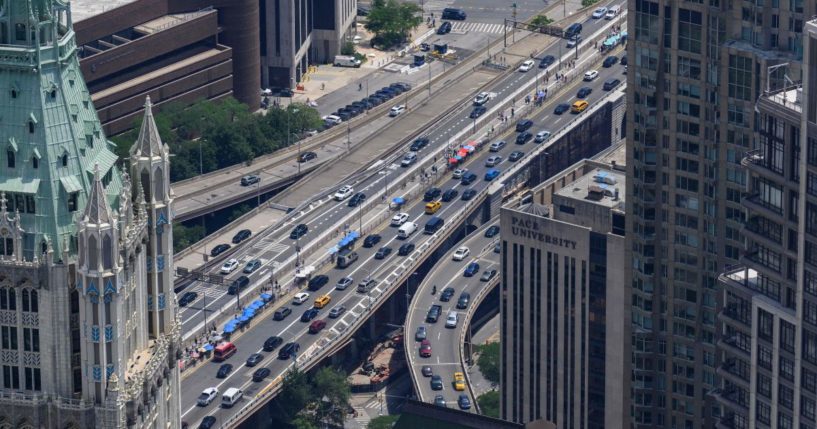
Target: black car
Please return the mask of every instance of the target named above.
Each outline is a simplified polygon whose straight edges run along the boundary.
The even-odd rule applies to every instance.
[[[461,198],[463,201],[467,201],[473,198],[477,193],[477,191],[473,189],[467,189],[463,191]]]
[[[274,350],[278,347],[283,343],[283,339],[281,337],[277,336],[271,336],[264,342],[263,346],[263,350],[268,352]]]
[[[566,112],[570,109],[570,105],[565,103],[561,103],[556,106],[554,110],[554,114],[559,115],[560,115]]]
[[[217,373],[217,378],[225,378],[229,375],[233,368],[233,364],[225,363],[220,366]]]
[[[442,14],[442,19],[465,20],[467,16],[464,10],[456,8],[444,8]]]
[[[302,163],[307,162],[311,160],[317,159],[317,155],[315,152],[307,151],[309,152],[305,152],[301,153],[300,158],[299,156],[298,162]]]
[[[298,343],[294,342],[290,342],[292,343],[287,343],[284,347],[279,350],[279,359],[285,360],[294,355],[298,352],[300,347]]]
[[[348,203],[349,208],[350,207],[356,207],[366,199],[366,195],[362,192],[358,192],[351,197]]]
[[[453,296],[455,292],[454,288],[450,287],[446,287],[441,293],[440,297],[440,301],[444,302],[448,302]]]
[[[340,117],[342,121],[347,121],[352,118],[352,115],[345,111],[340,111],[335,112],[334,115]]]
[[[552,55],[547,55],[541,59],[539,63],[539,68],[545,68],[553,64],[556,60],[554,56]]]
[[[296,240],[308,233],[308,226],[305,224],[299,224],[291,231],[290,235],[290,239]]]
[[[516,144],[524,144],[526,143],[533,138],[533,134],[527,131],[525,131],[519,134],[518,133],[516,140]]]
[[[619,60],[617,56],[607,56],[603,62],[603,67],[608,68],[618,63]]]
[[[366,99],[372,104],[370,105],[377,106],[381,104],[385,101],[381,98],[376,96],[371,96]]]
[[[378,234],[370,234],[364,239],[363,246],[365,248],[370,248],[374,246],[376,244],[381,241],[381,236]]]
[[[616,78],[613,78],[606,80],[603,85],[603,90],[608,91],[612,90],[613,89],[620,84],[620,80]]]
[[[178,304],[181,307],[183,307],[194,301],[197,297],[199,295],[195,292],[189,291],[191,292],[187,292],[179,299]]]
[[[395,95],[390,92],[380,90],[375,93],[375,95],[385,100],[389,100],[394,97],[394,96]]]
[[[427,377],[431,377],[433,374],[433,370],[431,366],[427,365],[426,365],[424,366],[423,366],[421,371],[422,371],[423,376]]]
[[[415,249],[415,245],[412,243],[406,243],[402,245],[401,245],[398,251],[398,255],[402,256],[406,256],[410,254]]]
[[[238,244],[251,236],[251,231],[247,229],[244,229],[237,232],[232,239],[232,243],[234,244]]]
[[[453,200],[458,196],[459,192],[455,189],[452,188],[445,191],[442,196],[442,201],[444,202],[448,202]]]
[[[312,278],[308,283],[308,289],[311,291],[316,291],[318,290],[328,283],[329,279],[327,275],[319,275]]]
[[[446,34],[450,32],[452,28],[452,24],[445,20],[437,30],[437,34],[440,35]]]
[[[393,250],[389,247],[384,246],[379,249],[378,250],[375,255],[375,259],[381,260],[386,258],[392,251]]]
[[[248,357],[246,361],[246,366],[251,367],[255,366],[263,360],[264,356],[263,354],[258,353],[254,353]]]
[[[250,280],[246,275],[242,275],[233,281],[231,285],[228,288],[228,294],[233,295],[237,294],[248,286],[250,282]]]
[[[478,118],[479,117],[484,114],[487,110],[487,108],[483,106],[475,106],[469,116],[469,118],[474,119]]]
[[[212,429],[215,425],[216,421],[216,417],[212,416],[206,416],[202,421],[198,427],[198,429]]]
[[[262,381],[271,374],[271,370],[267,368],[258,368],[252,375],[252,381],[254,382],[258,382]]]
[[[496,225],[491,225],[485,232],[484,236],[487,238],[491,238],[497,235],[500,231],[500,227]]]
[[[465,309],[467,308],[470,301],[470,293],[466,292],[462,292],[458,300],[456,307],[459,309]]]
[[[509,156],[508,160],[512,162],[515,162],[524,157],[525,153],[521,151],[513,151]]]
[[[396,82],[391,84],[390,83],[390,87],[394,87],[401,88],[404,92],[407,91],[411,90],[412,88],[411,84],[404,82]]]
[[[228,244],[220,244],[211,249],[210,255],[211,257],[215,257],[226,251],[232,247]]]
[[[626,66],[628,63],[627,58],[626,56],[622,56],[619,62],[621,65]]]
[[[423,198],[425,202],[429,202],[439,198],[442,192],[441,189],[436,187],[432,187],[426,191]]]
[[[515,127],[516,132],[522,132],[526,131],[533,126],[533,121],[529,119],[522,119],[524,120],[520,120],[516,125],[516,129]]]
[[[287,316],[291,314],[292,312],[291,308],[284,306],[286,307],[282,307],[275,311],[273,318],[273,320],[279,321],[284,320]]]
[[[442,309],[443,308],[439,305],[432,305],[427,314],[426,321],[426,322],[431,323],[436,323],[441,313]]]
[[[410,150],[416,152],[428,145],[429,141],[430,140],[426,137],[420,137],[415,140],[410,147]]]
[[[391,94],[392,96],[393,97],[403,92],[401,88],[389,87],[383,87],[382,89],[377,92],[383,92]]]
[[[582,99],[586,98],[588,95],[592,93],[592,88],[588,87],[583,87],[578,90],[577,94],[577,98]]]
[[[309,322],[313,319],[319,314],[319,310],[315,308],[310,308],[303,313],[300,320],[303,322]]]

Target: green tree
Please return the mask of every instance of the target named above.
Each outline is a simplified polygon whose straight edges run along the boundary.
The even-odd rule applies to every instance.
[[[530,24],[539,27],[545,26],[550,24],[554,21],[553,20],[544,15],[536,15],[530,22]]]
[[[582,6],[584,7],[588,7],[593,5],[597,3],[600,0],[582,0]]]
[[[351,391],[345,374],[339,370],[328,367],[323,367],[316,372],[313,378],[313,392],[319,396],[315,405],[321,410],[320,414],[328,423],[336,425],[342,425],[345,418],[345,411],[351,395]]]
[[[318,423],[315,422],[311,416],[303,414],[297,416],[292,420],[291,425],[294,429],[317,429],[320,427]]]
[[[495,390],[494,391],[490,391],[480,395],[477,399],[480,409],[483,415],[496,418],[499,418],[499,392]]]
[[[487,380],[493,383],[499,383],[500,379],[499,374],[499,360],[500,344],[497,342],[493,342],[479,347],[479,357],[477,363],[482,374]]]
[[[399,419],[400,415],[386,415],[384,416],[379,416],[369,421],[366,428],[369,429],[391,429],[398,419]]]
[[[309,382],[309,378],[307,374],[296,369],[292,369],[286,374],[282,383],[282,389],[275,403],[278,408],[277,412],[272,414],[282,422],[286,423],[290,422],[294,423],[297,416],[310,402],[314,396]]]
[[[174,249],[174,253],[186,248],[195,243],[204,237],[204,230],[202,226],[198,225],[191,227],[187,227],[179,223],[174,223],[173,227]]]
[[[373,45],[377,45],[387,48],[400,44],[406,40],[411,30],[422,24],[421,8],[416,3],[405,3],[394,0],[372,2],[372,9],[367,18],[366,29],[376,35],[372,41]]]

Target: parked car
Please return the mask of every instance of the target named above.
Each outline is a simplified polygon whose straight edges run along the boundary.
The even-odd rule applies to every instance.
[[[242,229],[236,233],[232,239],[232,243],[234,244],[238,244],[251,236],[252,232],[250,230],[246,229]]]
[[[381,260],[386,258],[392,251],[393,250],[389,247],[386,246],[379,248],[375,255],[375,259]]]
[[[257,270],[257,269],[261,267],[261,261],[258,259],[253,259],[249,261],[248,261],[245,266],[243,270],[243,273],[248,274],[250,274]]]
[[[216,257],[222,253],[223,253],[231,248],[232,247],[228,244],[219,244],[217,245],[211,249],[210,256],[212,257]]]
[[[351,286],[354,282],[353,278],[349,277],[344,277],[340,279],[339,279],[335,287],[338,290],[344,290]]]
[[[464,276],[466,277],[470,277],[474,275],[478,272],[480,267],[478,263],[476,262],[470,262],[466,267],[464,271]]]
[[[402,245],[401,245],[399,249],[398,250],[398,255],[401,256],[406,256],[413,252],[416,246],[412,243],[406,243]]]

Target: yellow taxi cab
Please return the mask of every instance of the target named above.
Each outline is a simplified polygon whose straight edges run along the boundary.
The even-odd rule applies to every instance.
[[[458,391],[462,391],[465,390],[465,386],[464,375],[462,372],[455,372],[454,375],[454,389]]]
[[[579,100],[575,102],[572,105],[571,109],[572,113],[580,113],[587,109],[589,105],[588,101],[583,100]]]
[[[314,307],[319,309],[324,307],[329,304],[330,300],[331,302],[331,297],[328,295],[324,295],[319,297],[314,301]]]
[[[425,208],[425,213],[428,214],[433,214],[435,213],[441,208],[442,204],[440,201],[434,201],[426,203]]]

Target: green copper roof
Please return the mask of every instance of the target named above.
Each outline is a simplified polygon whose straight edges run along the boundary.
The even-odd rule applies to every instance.
[[[12,209],[20,211],[25,236],[23,245],[25,257],[30,258],[45,239],[50,240],[58,260],[65,242],[70,242],[76,227],[76,218],[84,212],[93,183],[95,165],[105,186],[103,190],[111,207],[118,207],[117,197],[122,184],[121,176],[115,166],[116,157],[103,132],[79,67],[68,3],[57,0],[1,0],[0,27],[0,141],[5,146],[0,149],[0,191],[6,192]],[[74,208],[69,202],[71,193],[77,193],[78,204]]]

